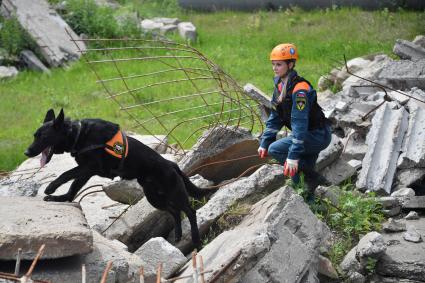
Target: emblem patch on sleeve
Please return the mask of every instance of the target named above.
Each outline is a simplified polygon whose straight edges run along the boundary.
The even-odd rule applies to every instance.
[[[304,93],[300,93],[296,95],[296,108],[301,111],[305,109],[306,103],[306,95]]]

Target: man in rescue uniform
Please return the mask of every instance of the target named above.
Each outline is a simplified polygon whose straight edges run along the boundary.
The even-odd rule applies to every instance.
[[[326,179],[314,170],[319,153],[329,145],[331,140],[331,133],[330,124],[317,102],[317,95],[311,84],[306,80],[298,75],[294,69],[298,54],[296,45],[286,43],[277,45],[270,54],[270,58],[275,75],[274,82],[274,90],[272,100],[273,109],[266,123],[266,129],[263,133],[258,151],[261,158],[270,155],[284,165],[284,175],[291,177],[294,183],[299,183],[299,173],[303,172],[306,185],[311,197],[318,185],[327,183]],[[292,132],[289,136],[276,140],[276,135],[285,126]]]

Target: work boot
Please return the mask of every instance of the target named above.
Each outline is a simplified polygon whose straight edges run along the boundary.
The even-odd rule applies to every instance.
[[[316,188],[320,185],[326,186],[330,186],[331,184],[326,178],[317,172],[312,168],[304,167],[306,168],[302,168],[302,172],[304,173],[304,180],[309,194],[314,195],[314,192]]]

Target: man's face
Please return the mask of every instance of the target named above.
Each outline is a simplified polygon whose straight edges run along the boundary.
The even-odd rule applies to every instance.
[[[273,60],[272,63],[272,68],[276,76],[283,77],[287,74],[289,67],[287,63],[283,60]]]

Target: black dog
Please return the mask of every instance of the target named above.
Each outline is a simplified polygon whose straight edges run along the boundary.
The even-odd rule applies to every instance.
[[[92,176],[97,175],[103,177],[112,178],[119,176],[124,179],[136,179],[143,188],[146,198],[155,208],[170,212],[175,220],[175,235],[177,243],[182,237],[180,210],[184,212],[190,220],[192,241],[199,248],[200,240],[196,217],[196,211],[190,206],[188,195],[196,198],[200,198],[212,192],[211,190],[202,190],[195,186],[174,162],[167,160],[150,148],[132,137],[128,137],[120,131],[119,125],[99,119],[84,119],[80,121],[73,121],[64,118],[63,108],[56,119],[52,108],[46,114],[43,125],[35,133],[33,142],[24,154],[31,158],[42,153],[41,166],[49,162],[53,154],[60,154],[66,152],[70,152],[77,162],[78,166],[62,174],[48,185],[44,192],[48,195],[43,200],[60,202],[72,201],[77,193]],[[66,194],[57,196],[51,195],[58,187],[72,179],[74,180]]]

